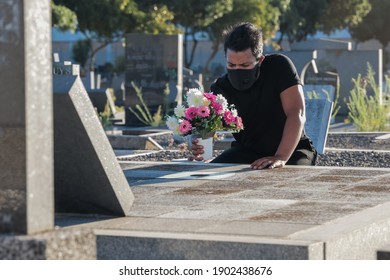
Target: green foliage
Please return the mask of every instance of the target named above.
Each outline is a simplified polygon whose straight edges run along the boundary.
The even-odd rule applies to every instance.
[[[228,12],[232,11],[233,5],[232,6],[233,0],[161,0],[157,2],[165,4],[174,14],[173,23],[182,27],[184,35],[184,63],[185,67],[190,68],[193,62],[194,56],[198,42],[195,34],[200,31],[207,31],[207,28],[212,25],[215,21],[223,16]],[[192,44],[190,49],[187,39],[192,36]]]
[[[114,117],[115,119],[115,115],[113,111],[113,110],[115,110],[117,112],[123,112],[125,108],[116,106],[114,107],[116,108],[112,110],[112,109],[108,100],[107,101],[105,105],[104,110],[104,111],[99,113],[98,116],[101,123],[104,129],[106,129],[114,124],[113,119]],[[115,102],[116,98],[115,99],[114,89],[112,88],[108,88],[109,92],[112,98],[113,102]]]
[[[150,112],[149,108],[143,98],[142,88],[138,87],[134,82],[131,82],[132,87],[133,87],[140,102],[140,104],[136,104],[135,109],[136,107],[137,111],[130,107],[129,108],[129,109],[137,118],[139,120],[146,125],[155,127],[161,125],[163,121],[163,116],[161,108],[162,106],[158,106],[157,112],[152,116]]]
[[[79,63],[81,67],[85,67],[86,64],[89,56],[90,51],[92,47],[92,43],[91,40],[87,39],[88,40],[80,40],[75,43],[72,49],[73,57],[71,58],[75,59],[73,60]]]
[[[321,12],[326,8],[326,0],[314,0],[310,1],[301,0],[291,1],[285,13],[282,14],[280,18],[280,29],[281,35],[280,42],[285,35],[289,42],[300,41],[304,40],[309,35],[316,33],[318,25],[318,20],[321,16]]]
[[[372,6],[372,0],[329,0],[326,8],[320,18],[319,25],[320,30],[327,34],[329,34],[333,31],[340,29],[347,28],[349,29],[354,27],[363,22],[364,18],[369,12]]]
[[[342,1],[336,0],[314,0],[310,1],[304,0],[292,0],[289,5],[285,13],[282,13],[280,19],[280,30],[281,34],[280,43],[284,36],[291,42],[303,41],[310,35],[315,34],[318,30],[328,34],[338,29],[349,28],[355,26],[362,21],[363,17],[368,13],[371,7],[369,0],[346,0]]]
[[[117,74],[124,73],[125,71],[126,58],[123,54],[122,56],[118,56],[115,60],[114,66],[114,70]]]
[[[99,115],[98,116],[103,127],[105,129],[113,124],[112,120],[113,116],[113,114],[110,108],[109,103],[108,101],[107,101],[103,112],[99,113]]]
[[[96,0],[92,1],[68,0],[54,0],[53,3],[58,8],[66,9],[73,12],[76,16],[77,22],[77,29],[84,34],[87,38],[97,42],[96,47],[90,49],[89,56],[89,68],[93,71],[94,63],[94,59],[97,52],[113,42],[121,40],[125,33],[137,32],[144,33],[167,33],[171,34],[176,28],[170,21],[173,17],[166,7],[153,4],[147,6],[143,5],[141,10],[137,3],[143,1],[129,0]],[[57,19],[59,21],[66,20],[66,17]]]
[[[57,28],[64,31],[65,30],[76,31],[77,25],[77,17],[75,13],[71,10],[65,6],[57,5],[52,1],[51,0],[52,16],[52,25]]]
[[[147,3],[148,1],[137,0],[138,5],[141,10],[145,12],[143,14],[140,18],[136,27],[134,31],[137,32],[151,34],[178,34],[180,31],[172,22],[175,16],[173,12],[169,10],[166,5],[157,5],[153,3]]]
[[[368,64],[367,76],[363,77],[359,74],[356,79],[352,79],[354,87],[351,91],[351,95],[348,99],[347,105],[349,110],[349,117],[359,131],[384,131],[389,117],[389,108],[380,101],[380,90],[375,80],[373,68]],[[369,89],[373,91],[372,95],[367,94]]]
[[[332,101],[330,97],[330,93],[324,89],[322,89],[323,93],[327,96],[327,100],[331,102],[333,102],[332,113],[331,116],[332,118],[336,117],[337,114],[341,107],[340,106],[338,103],[339,101],[339,85],[337,90],[336,88],[336,94],[334,100],[335,101]],[[306,95],[308,99],[318,99],[319,97],[318,93],[317,92],[313,90],[314,91],[308,91]]]
[[[217,19],[223,16],[227,12],[232,11],[232,0],[185,0],[187,1],[179,0],[162,0],[161,2],[167,5],[170,10],[174,13],[175,17],[173,20],[173,22],[189,29],[189,32],[198,31],[210,25]]]
[[[339,104],[340,94],[340,83],[337,83],[337,87],[335,93],[334,102],[332,112],[331,118],[335,118],[339,111],[341,107]]]
[[[68,0],[54,0],[55,5],[63,7],[73,11],[77,18],[78,24],[77,28],[82,32],[89,36],[102,41],[110,41],[122,38],[123,34],[133,32],[156,33],[178,33],[175,27],[170,21],[174,18],[172,13],[165,5],[156,5],[154,1],[128,0],[96,0],[92,1]]]
[[[306,97],[309,99],[318,99],[319,97],[319,96],[316,91],[312,90],[314,91],[309,91],[306,93]]]
[[[388,32],[388,28],[390,24],[390,17],[388,16],[388,12],[390,9],[390,1],[386,0],[370,0],[372,7],[368,14],[364,17],[362,22],[358,25],[352,28],[350,28],[350,32],[353,38],[359,41],[364,41],[372,39],[377,39],[385,48],[390,41],[390,33]]]
[[[263,37],[265,43],[272,43],[272,39],[275,35],[279,27],[279,23],[278,19],[280,14],[280,8],[270,4],[273,1],[253,0],[233,0],[233,8],[231,11],[227,12],[221,17],[217,19],[207,27],[207,31],[212,41],[212,52],[204,68],[206,72],[209,65],[212,60],[220,49],[220,45],[223,43],[223,38],[222,34],[226,27],[233,25],[239,22],[250,22],[258,26],[262,27]]]

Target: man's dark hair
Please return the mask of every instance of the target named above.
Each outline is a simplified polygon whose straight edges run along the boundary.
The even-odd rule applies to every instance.
[[[225,38],[224,47],[225,56],[228,48],[229,49],[235,52],[240,52],[245,50],[249,48],[251,49],[253,55],[257,58],[261,56],[263,51],[262,32],[261,28],[258,28],[254,25],[250,23],[240,23],[228,28],[222,33]]]

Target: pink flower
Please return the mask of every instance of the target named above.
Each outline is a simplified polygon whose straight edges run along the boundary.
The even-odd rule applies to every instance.
[[[196,107],[190,107],[186,109],[185,114],[186,119],[191,120],[197,116],[198,110]]]
[[[224,120],[228,125],[235,121],[235,119],[231,111],[225,111],[224,116],[223,115]]]
[[[205,96],[208,100],[212,101],[215,101],[216,100],[216,96],[212,93],[204,93],[204,98]]]
[[[176,106],[173,116],[168,116],[166,120],[166,124],[173,133],[178,135],[183,136],[211,131],[222,130],[230,131],[236,133],[243,129],[244,129],[242,118],[238,116],[238,113],[233,103],[229,105],[226,98],[220,94],[215,95],[211,92],[204,93],[199,89],[190,89],[187,93],[187,97],[184,103]]]
[[[241,117],[237,116],[235,121],[236,123],[237,129],[242,130],[244,128],[243,124],[242,119]]]
[[[210,111],[209,107],[205,106],[202,106],[198,108],[198,110],[197,114],[202,117],[208,117],[210,115]]]
[[[216,102],[212,102],[211,105],[212,109],[213,108],[217,115],[219,115],[223,113],[223,106],[220,104]]]
[[[179,129],[180,133],[185,134],[189,132],[192,128],[192,126],[190,122],[186,120],[183,120],[179,125]]]

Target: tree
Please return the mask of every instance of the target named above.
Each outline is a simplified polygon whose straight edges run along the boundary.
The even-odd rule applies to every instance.
[[[262,28],[264,40],[265,43],[271,43],[271,38],[273,38],[278,30],[279,24],[280,9],[272,4],[270,3],[273,1],[255,0],[233,0],[233,9],[229,12],[225,14],[220,18],[216,20],[208,26],[207,30],[211,40],[212,40],[212,51],[203,71],[207,72],[210,63],[217,53],[218,52],[223,39],[223,30],[230,26],[240,22],[250,22]]]
[[[84,40],[81,40],[77,41],[73,47],[73,59],[80,64],[80,67],[84,68],[86,64],[91,50],[92,42],[88,39]]]
[[[184,64],[188,69],[192,65],[196,48],[198,43],[198,41],[195,35],[201,31],[205,31],[207,27],[213,24],[213,22],[232,10],[232,6],[233,0],[163,0],[159,0],[158,3],[167,5],[168,7],[174,14],[173,22],[184,29]],[[190,52],[188,49],[188,37],[192,37],[193,44]]]
[[[281,15],[280,20],[280,28],[281,36],[279,40],[279,45],[285,36],[291,44],[293,42],[303,41],[310,35],[314,35],[318,30],[328,34],[338,29],[349,28],[355,26],[361,22],[363,18],[369,11],[371,7],[369,0],[345,0],[341,1],[337,0],[314,0],[310,1],[302,0],[291,0],[286,12]]]
[[[173,17],[166,7],[157,5],[145,6],[141,10],[135,0],[96,0],[92,1],[82,0],[54,0],[55,5],[66,8],[74,12],[77,18],[77,29],[85,35],[88,43],[90,41],[89,67],[92,72],[94,69],[94,59],[97,52],[111,43],[122,39],[125,33],[133,32],[156,33],[164,33],[177,32],[174,26],[169,22]],[[95,48],[92,44],[92,42],[99,42]]]
[[[329,0],[327,7],[324,11],[320,19],[319,23],[319,27],[325,34],[329,34],[336,30],[347,28],[347,29],[352,28],[356,26],[363,21],[363,18],[368,14],[372,7],[371,3],[369,3],[373,0],[345,0],[341,1],[337,0]]]
[[[52,15],[52,26],[64,31],[69,30],[74,32],[76,30],[77,26],[77,17],[75,13],[71,10],[64,6],[58,5],[55,4],[53,0],[51,1]]]
[[[390,41],[390,33],[388,32],[388,28],[390,24],[390,19],[388,16],[388,12],[390,8],[390,1],[386,0],[370,0],[372,7],[368,14],[364,17],[362,22],[356,26],[349,29],[350,32],[353,38],[359,41],[364,41],[372,39],[377,39],[382,45],[384,49]]]

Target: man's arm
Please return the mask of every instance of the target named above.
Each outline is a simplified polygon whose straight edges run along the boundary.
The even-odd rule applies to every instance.
[[[286,121],[281,141],[277,150],[275,156],[284,160],[287,161],[290,157],[294,151],[301,137],[301,134],[306,120],[305,117],[305,110],[303,90],[301,85],[297,85],[291,87],[287,89],[281,93],[281,99],[283,108],[287,118]]]
[[[258,169],[268,168],[283,167],[291,156],[295,149],[301,137],[302,130],[305,122],[305,110],[303,90],[301,85],[295,85],[288,88],[281,93],[280,96],[283,108],[287,118],[285,124],[281,141],[274,156],[260,158],[251,164],[251,168]]]

